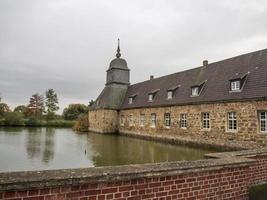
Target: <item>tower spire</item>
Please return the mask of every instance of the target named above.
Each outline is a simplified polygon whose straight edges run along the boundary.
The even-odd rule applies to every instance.
[[[120,39],[118,37],[118,44],[116,57],[119,58],[121,57],[120,50]]]

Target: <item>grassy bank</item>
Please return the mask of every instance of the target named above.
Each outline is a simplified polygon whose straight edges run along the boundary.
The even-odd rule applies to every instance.
[[[17,126],[34,127],[73,127],[75,123],[75,121],[69,120],[57,119],[59,120],[48,120],[50,121],[42,120],[24,119],[18,123],[11,123],[7,121],[4,119],[0,119],[0,126]]]

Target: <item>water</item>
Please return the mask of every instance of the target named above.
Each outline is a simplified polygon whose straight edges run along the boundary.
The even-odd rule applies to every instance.
[[[18,128],[0,127],[0,172],[9,171],[43,170],[50,169],[75,168],[101,166],[150,163],[183,160],[195,160],[204,158],[204,154],[212,152],[211,150],[194,148],[149,141],[122,136],[110,135],[104,135],[92,133],[76,133],[70,129],[48,128]]]

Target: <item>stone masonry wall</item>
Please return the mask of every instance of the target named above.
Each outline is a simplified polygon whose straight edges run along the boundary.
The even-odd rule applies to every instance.
[[[158,137],[164,139],[169,138],[173,140],[177,139],[181,141],[187,141],[204,144],[213,144],[216,146],[225,146],[245,148],[252,148],[260,146],[265,146],[267,143],[267,134],[261,133],[259,131],[258,110],[267,110],[267,101],[252,101],[248,102],[220,103],[178,106],[169,107],[147,108],[137,109],[121,110],[119,115],[120,119],[123,115],[125,119],[125,124],[119,124],[119,132],[122,133],[140,136]],[[227,112],[237,112],[237,123],[238,128],[236,132],[227,132]],[[210,129],[202,129],[202,113],[207,112],[210,114]],[[180,114],[184,113],[187,114],[187,121],[188,127],[185,129],[180,127]],[[164,113],[170,113],[171,117],[171,125],[168,129],[164,124]],[[151,128],[151,113],[155,113],[157,120],[155,128]],[[145,121],[144,126],[140,127],[140,114],[145,114]],[[132,115],[133,121],[132,126],[129,122],[130,115]]]
[[[213,157],[217,158],[199,161],[166,163],[112,167],[65,170],[57,170],[34,172],[26,172],[0,173],[0,200],[50,200],[54,199],[85,200],[105,200],[109,199],[124,200],[137,200],[141,199],[156,200],[170,200],[174,199],[185,200],[207,200],[224,200],[228,199],[239,200],[248,200],[248,192],[250,187],[255,184],[263,183],[267,181],[267,149],[260,151],[248,151],[229,153],[219,153]]]
[[[106,109],[99,109],[97,110],[90,110],[88,113],[89,127],[89,131],[92,131],[102,133],[112,133],[117,132],[118,126],[118,111],[114,110]]]

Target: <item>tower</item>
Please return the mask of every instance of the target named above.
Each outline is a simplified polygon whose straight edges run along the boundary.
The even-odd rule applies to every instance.
[[[89,131],[104,133],[113,133],[117,131],[118,123],[118,111],[123,101],[129,85],[130,85],[130,70],[127,65],[126,59],[121,58],[119,38],[118,40],[118,45],[117,49],[116,58],[111,61],[108,69],[106,72],[106,82],[105,87],[100,94],[91,108],[89,112]]]

